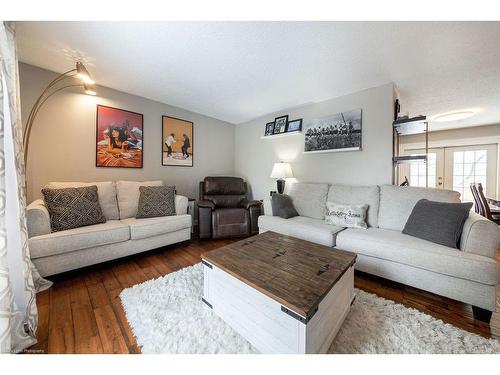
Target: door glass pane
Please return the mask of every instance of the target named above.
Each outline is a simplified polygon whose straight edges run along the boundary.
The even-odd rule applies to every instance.
[[[471,151],[453,151],[453,190],[458,191],[461,195],[462,201],[473,201],[473,197],[470,188],[470,184],[475,183],[481,183],[486,190],[487,150],[473,150]]]
[[[426,187],[426,162],[422,161],[410,163],[410,175],[409,182],[410,186]],[[436,153],[428,153],[428,187],[436,187]],[[412,154],[413,156],[422,154]]]

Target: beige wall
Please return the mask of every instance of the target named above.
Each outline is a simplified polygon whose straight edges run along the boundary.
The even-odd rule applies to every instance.
[[[50,181],[99,181],[123,179],[130,180],[163,179],[168,185],[175,185],[179,193],[192,197],[197,197],[199,180],[208,175],[234,175],[234,125],[212,118],[158,102],[103,87],[97,87],[98,96],[94,97],[84,95],[81,90],[67,89],[51,98],[39,112],[31,136],[27,175],[29,201],[41,196],[41,188]],[[96,104],[103,104],[144,114],[144,165],[143,169],[95,168]],[[194,167],[161,166],[162,128],[162,114],[188,120],[194,122]],[[20,63],[20,87],[23,122],[25,121],[33,103],[49,81],[55,77],[55,73],[29,65]]]
[[[235,172],[249,181],[255,199],[261,199],[269,194],[269,190],[276,190],[276,182],[269,177],[274,163],[282,160],[290,162],[296,180],[307,182],[321,182],[355,184],[390,184],[392,180],[392,127],[394,88],[392,83],[381,86],[348,95],[279,112],[236,126],[235,141]],[[260,139],[264,132],[265,124],[280,115],[289,114],[289,120],[303,118],[304,124],[313,119],[357,108],[362,108],[362,151],[307,154],[303,154],[304,140],[303,134],[271,139]]]

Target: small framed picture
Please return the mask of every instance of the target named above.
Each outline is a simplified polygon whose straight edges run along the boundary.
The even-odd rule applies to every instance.
[[[275,118],[275,123],[274,130],[273,134],[278,134],[285,133],[286,131],[286,126],[288,122],[288,115],[283,115],[285,116],[282,116]]]
[[[286,133],[291,132],[301,131],[302,129],[302,119],[297,119],[295,120],[289,121],[286,129]]]
[[[270,122],[266,124],[265,131],[265,136],[267,136],[272,135],[274,131],[274,127],[275,123],[274,122]]]

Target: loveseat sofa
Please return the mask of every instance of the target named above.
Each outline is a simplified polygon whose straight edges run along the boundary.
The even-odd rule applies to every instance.
[[[107,221],[101,224],[86,226],[52,233],[49,214],[43,200],[39,199],[31,203],[27,209],[27,224],[31,257],[34,264],[42,276],[47,276],[142,252],[175,243],[189,240],[191,235],[191,216],[187,214],[188,199],[180,195],[175,195],[175,216],[136,219],[140,186],[162,186],[164,181],[148,181],[144,182],[132,181],[103,182],[79,183],[72,182],[48,183],[47,188],[60,188],[96,185],[98,189],[99,202]]]
[[[404,234],[402,230],[416,202],[422,199],[444,202],[461,202],[459,193],[447,190],[386,185],[380,186],[353,186],[305,183],[288,184],[286,193],[290,195],[299,216],[287,219],[273,216],[269,198],[264,201],[264,215],[259,217],[259,232],[272,231],[329,246],[354,252],[358,255],[355,268],[359,270],[473,305],[474,313],[483,320],[488,320],[488,311],[494,311],[496,300],[495,286],[500,280],[500,271],[495,256],[498,247],[499,231],[496,224],[472,212],[463,227],[459,249],[444,246]],[[327,201],[343,204],[368,204],[367,219],[368,229],[343,228],[325,224],[324,219]]]

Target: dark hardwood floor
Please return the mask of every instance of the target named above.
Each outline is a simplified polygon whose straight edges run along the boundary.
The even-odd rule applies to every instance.
[[[156,278],[198,262],[202,253],[221,247],[233,241],[229,240],[192,240],[187,246],[175,245],[75,271],[49,278],[55,283],[52,288],[37,295],[37,303],[39,314],[38,343],[28,351],[34,353],[140,353],[140,349],[137,345],[126,319],[119,297],[120,292],[126,288],[150,279]],[[487,337],[500,337],[500,309],[494,314],[491,325],[474,320],[470,306],[452,300],[363,273],[355,273],[355,287],[415,308],[463,329]]]

